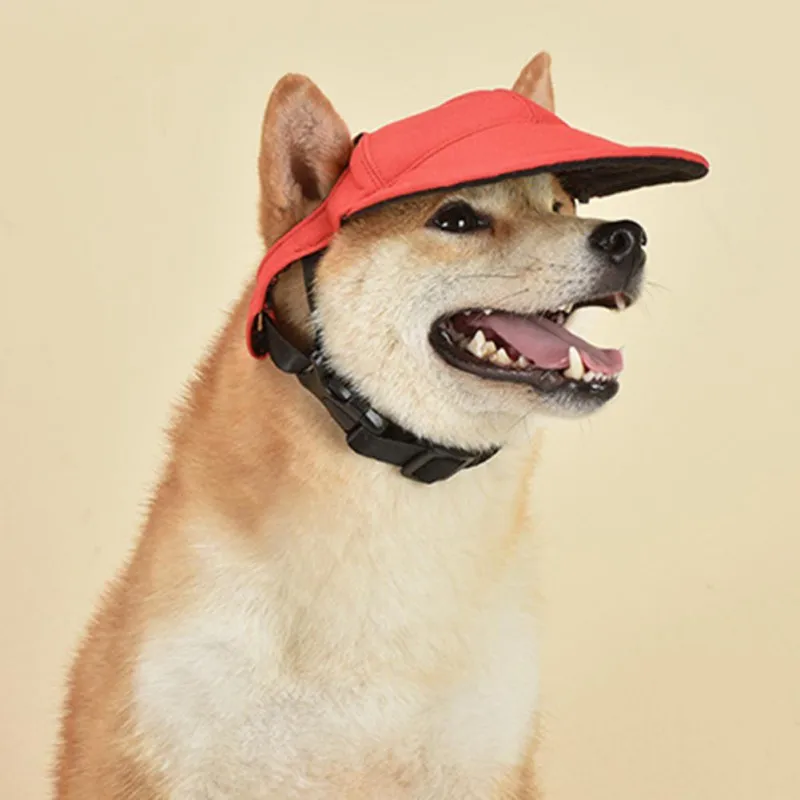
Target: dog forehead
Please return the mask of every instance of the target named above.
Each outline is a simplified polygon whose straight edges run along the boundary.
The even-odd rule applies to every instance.
[[[515,206],[531,207],[540,204],[549,205],[557,194],[566,194],[555,176],[549,173],[541,173],[535,175],[512,177],[493,182],[465,188],[461,193],[464,198],[485,205],[495,204],[499,206]]]

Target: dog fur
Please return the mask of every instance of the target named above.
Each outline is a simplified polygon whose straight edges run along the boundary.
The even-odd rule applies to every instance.
[[[548,415],[589,412],[590,408],[562,408],[523,385],[489,382],[446,366],[427,343],[431,323],[447,309],[492,306],[523,312],[556,306],[597,285],[600,267],[584,242],[596,222],[575,218],[572,200],[551,175],[507,180],[454,193],[498,220],[492,237],[449,237],[433,233],[424,223],[451,194],[435,193],[386,206],[355,219],[341,230],[319,265],[315,319],[310,317],[297,264],[280,277],[277,292],[278,317],[296,341],[309,343],[313,323],[320,328],[331,364],[387,415],[422,437],[465,449],[504,445],[490,462],[430,487],[404,479],[394,468],[351,453],[322,406],[293,379],[247,355],[244,337],[250,284],[193,382],[171,432],[171,455],[133,556],[107,593],[80,647],[71,675],[55,775],[58,800],[191,800],[225,798],[533,799],[537,797],[533,761],[537,737],[536,588],[530,502],[540,419]],[[350,157],[351,134],[326,98],[309,79],[291,74],[277,84],[266,109],[259,166],[261,186],[260,228],[267,247],[310,212],[328,192]],[[523,69],[513,89],[553,109],[550,58],[542,53]]]

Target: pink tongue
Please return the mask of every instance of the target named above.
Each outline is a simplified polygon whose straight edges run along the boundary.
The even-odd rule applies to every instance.
[[[524,318],[495,313],[480,319],[480,327],[486,330],[491,330],[535,365],[544,369],[563,369],[569,366],[569,347],[573,346],[579,351],[586,369],[610,376],[623,370],[623,358],[620,350],[598,348],[571,333],[564,327],[543,317]]]

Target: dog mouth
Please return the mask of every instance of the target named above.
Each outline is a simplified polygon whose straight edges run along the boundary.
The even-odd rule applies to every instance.
[[[570,316],[580,308],[599,307],[621,312],[634,301],[626,292],[616,292],[609,295],[566,305],[554,310],[525,315],[492,308],[464,310],[439,319],[431,328],[430,343],[439,356],[452,367],[488,380],[527,384],[541,393],[566,393],[590,396],[600,400],[610,400],[619,389],[618,378],[624,366],[621,350],[597,347],[569,331]]]

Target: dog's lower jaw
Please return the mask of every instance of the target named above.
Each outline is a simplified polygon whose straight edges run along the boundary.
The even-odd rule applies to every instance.
[[[350,453],[324,410],[293,379],[247,357],[240,345],[240,316],[236,314],[205,368],[173,436],[175,452],[134,558],[100,617],[77,671],[81,685],[92,687],[74,711],[80,737],[71,750],[83,754],[87,782],[93,757],[108,760],[109,752],[132,754],[141,778],[166,789],[153,797],[195,796],[252,798],[270,796],[366,798],[527,797],[520,789],[497,794],[529,775],[537,696],[532,541],[526,506],[535,453],[525,436],[486,464],[429,488],[411,483],[390,467]],[[97,653],[113,642],[99,675],[91,675]],[[91,796],[78,790],[61,794],[62,800]],[[104,721],[89,730],[84,720],[99,718]],[[118,708],[130,716],[119,724]]]

